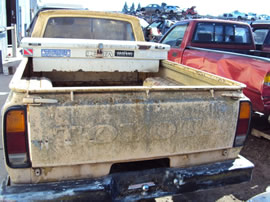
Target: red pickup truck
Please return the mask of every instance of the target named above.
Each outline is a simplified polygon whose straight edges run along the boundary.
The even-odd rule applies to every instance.
[[[256,49],[259,53],[260,56],[270,57],[270,22],[268,21],[255,21],[255,22],[251,24],[252,29],[253,31],[256,48]]]
[[[253,106],[253,110],[264,114],[268,116],[270,115],[270,60],[267,58],[254,56],[260,54],[256,49],[251,28],[248,24],[239,22],[232,21],[205,19],[194,19],[192,20],[187,20],[176,23],[164,36],[160,42],[162,43],[171,45],[171,49],[168,54],[168,59],[172,61],[209,72],[221,76],[244,83],[247,86],[244,90],[245,95],[250,98]]]

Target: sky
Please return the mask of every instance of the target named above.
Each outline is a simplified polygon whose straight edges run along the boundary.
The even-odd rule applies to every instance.
[[[89,10],[106,11],[121,11],[126,1],[129,8],[134,3],[136,9],[140,2],[141,7],[145,6],[149,4],[160,4],[163,2],[168,4],[166,5],[175,5],[181,8],[187,8],[192,6],[196,6],[196,10],[197,10],[199,14],[204,15],[210,14],[211,15],[217,16],[227,12],[231,12],[235,10],[246,13],[251,12],[259,14],[266,14],[270,15],[270,0],[150,0],[152,1],[147,0],[141,1],[143,0],[97,0],[93,1],[89,0],[76,0],[76,3],[80,3],[89,8]],[[40,1],[45,2],[74,3],[74,0],[38,0]]]

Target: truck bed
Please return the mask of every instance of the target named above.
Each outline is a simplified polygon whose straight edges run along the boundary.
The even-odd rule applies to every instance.
[[[30,180],[34,182],[53,181],[55,175],[61,175],[61,179],[83,178],[87,176],[104,176],[110,173],[112,168],[119,163],[150,160],[157,160],[157,168],[161,164],[170,167],[182,167],[186,165],[204,163],[228,159],[236,158],[241,148],[232,148],[239,110],[239,100],[231,98],[242,98],[242,84],[165,60],[161,61],[159,71],[155,73],[134,72],[128,73],[55,72],[38,73],[31,71],[31,59],[26,58],[22,62],[12,80],[10,86],[16,98],[14,105],[19,100],[23,100],[23,104],[28,106],[28,120],[30,136],[30,153],[33,168],[43,167],[47,176],[38,177],[30,173],[31,177],[12,179],[13,182],[20,183]],[[232,121],[223,122],[228,119]],[[222,154],[226,150],[226,155]]]

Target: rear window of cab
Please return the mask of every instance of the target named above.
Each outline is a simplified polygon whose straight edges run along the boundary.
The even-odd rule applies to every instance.
[[[249,27],[244,25],[231,24],[213,23],[207,22],[203,22],[197,24],[193,37],[192,42],[201,43],[212,43],[233,44],[251,44],[252,42],[251,36],[252,37]]]
[[[48,20],[45,31],[43,35],[44,38],[68,38],[87,39],[120,40],[135,41],[135,40],[131,24],[129,22],[117,20],[97,18],[75,17],[53,17]]]
[[[257,28],[259,29],[255,29],[253,33],[254,33],[254,39],[256,44],[260,44],[260,45],[264,44],[266,38],[269,31],[269,29],[267,28]]]

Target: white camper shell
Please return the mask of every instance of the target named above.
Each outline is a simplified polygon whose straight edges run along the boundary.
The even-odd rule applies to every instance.
[[[148,42],[128,41],[95,40],[75,39],[61,39],[45,38],[24,38],[21,43],[24,56],[33,57],[33,72],[40,72],[62,71],[73,72],[79,71],[92,72],[158,72],[160,60],[167,59],[167,54],[170,48],[170,46],[162,44]]]

